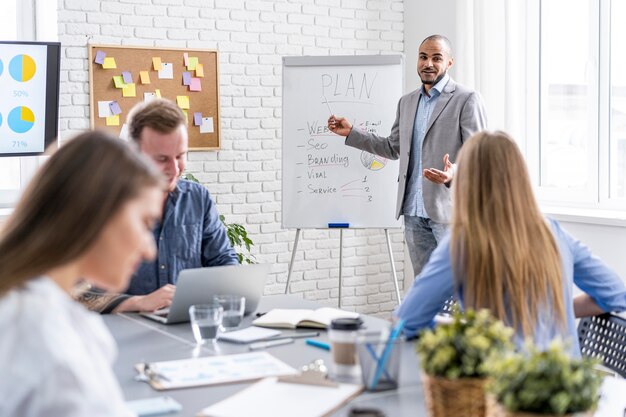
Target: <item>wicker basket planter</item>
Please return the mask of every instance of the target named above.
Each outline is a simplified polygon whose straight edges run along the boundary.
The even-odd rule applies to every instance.
[[[486,416],[486,407],[484,387],[487,379],[473,378],[468,378],[450,379],[439,377],[434,377],[422,372],[422,378],[425,398],[428,411],[430,417],[482,417]]]
[[[556,416],[558,415],[552,414],[543,414],[520,412],[512,412],[505,410],[503,406],[496,402],[493,398],[489,398],[488,401],[490,403],[489,407],[489,413],[486,417],[592,417],[594,413],[593,411],[582,412]]]

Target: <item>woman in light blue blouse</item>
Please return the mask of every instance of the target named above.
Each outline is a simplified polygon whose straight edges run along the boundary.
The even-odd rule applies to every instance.
[[[515,329],[518,345],[527,337],[532,337],[538,346],[544,346],[557,335],[570,340],[573,354],[580,355],[576,333],[575,316],[598,314],[602,312],[626,310],[626,288],[623,281],[599,259],[593,256],[587,247],[564,231],[557,222],[543,217],[535,200],[523,157],[514,141],[504,132],[479,132],[461,148],[453,188],[454,207],[450,232],[437,248],[394,314],[406,320],[405,332],[409,338],[430,325],[447,298],[454,296],[460,299],[463,306],[476,309],[487,308],[496,316]],[[582,297],[573,298],[573,283],[586,293]]]

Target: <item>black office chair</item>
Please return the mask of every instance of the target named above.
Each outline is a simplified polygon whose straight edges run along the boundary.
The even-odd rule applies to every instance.
[[[608,368],[614,371],[622,377],[626,378],[626,319],[609,313],[602,315],[584,318],[580,320],[578,327],[578,336],[582,355],[588,357],[596,357],[602,359],[603,365]]]
[[[438,314],[447,316],[452,315],[452,314],[457,306],[457,302],[455,298],[453,297],[449,297],[445,302]]]

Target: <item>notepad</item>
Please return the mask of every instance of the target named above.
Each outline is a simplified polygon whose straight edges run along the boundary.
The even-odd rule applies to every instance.
[[[626,380],[619,378],[605,377],[602,384],[600,399],[597,410],[594,415],[598,417],[607,416],[614,416],[621,417],[626,409],[626,398],[624,394],[626,391]]]
[[[253,352],[249,353],[218,356],[150,363],[150,370],[156,376],[149,381],[150,385],[157,390],[162,390],[209,385],[214,385],[246,381],[252,381],[271,376],[292,375],[299,372],[267,352]],[[134,365],[138,372],[144,368],[144,364]]]
[[[355,318],[360,317],[358,313],[327,307],[314,310],[296,309],[274,309],[262,316],[254,320],[252,324],[256,326],[278,328],[294,328],[298,327],[323,328],[329,327],[332,320],[340,318]]]
[[[244,416],[265,417],[322,417],[330,415],[341,406],[360,393],[362,389],[361,385],[345,384],[339,384],[339,387],[328,387],[280,382],[275,378],[267,378],[228,398],[200,411],[196,416],[203,417],[240,417]],[[268,399],[278,399],[275,401],[268,401]]]
[[[244,329],[219,334],[219,341],[226,341],[236,343],[249,343],[274,337],[278,336],[282,333],[277,330],[266,329],[253,326],[251,326]]]

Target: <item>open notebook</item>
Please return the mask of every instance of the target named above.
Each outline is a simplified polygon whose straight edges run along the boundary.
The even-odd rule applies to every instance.
[[[280,382],[275,377],[264,379],[224,400],[202,410],[196,415],[200,417],[240,417],[244,416],[265,417],[322,417],[330,415],[345,403],[359,394],[363,386],[350,384],[341,384],[337,387],[330,387]],[[280,399],[277,401],[268,401],[268,399]]]
[[[358,313],[327,307],[314,310],[298,309],[272,309],[267,313],[253,321],[253,325],[262,327],[283,328],[309,327],[314,328],[325,328],[329,327],[332,320],[340,318],[355,318],[360,317]]]

